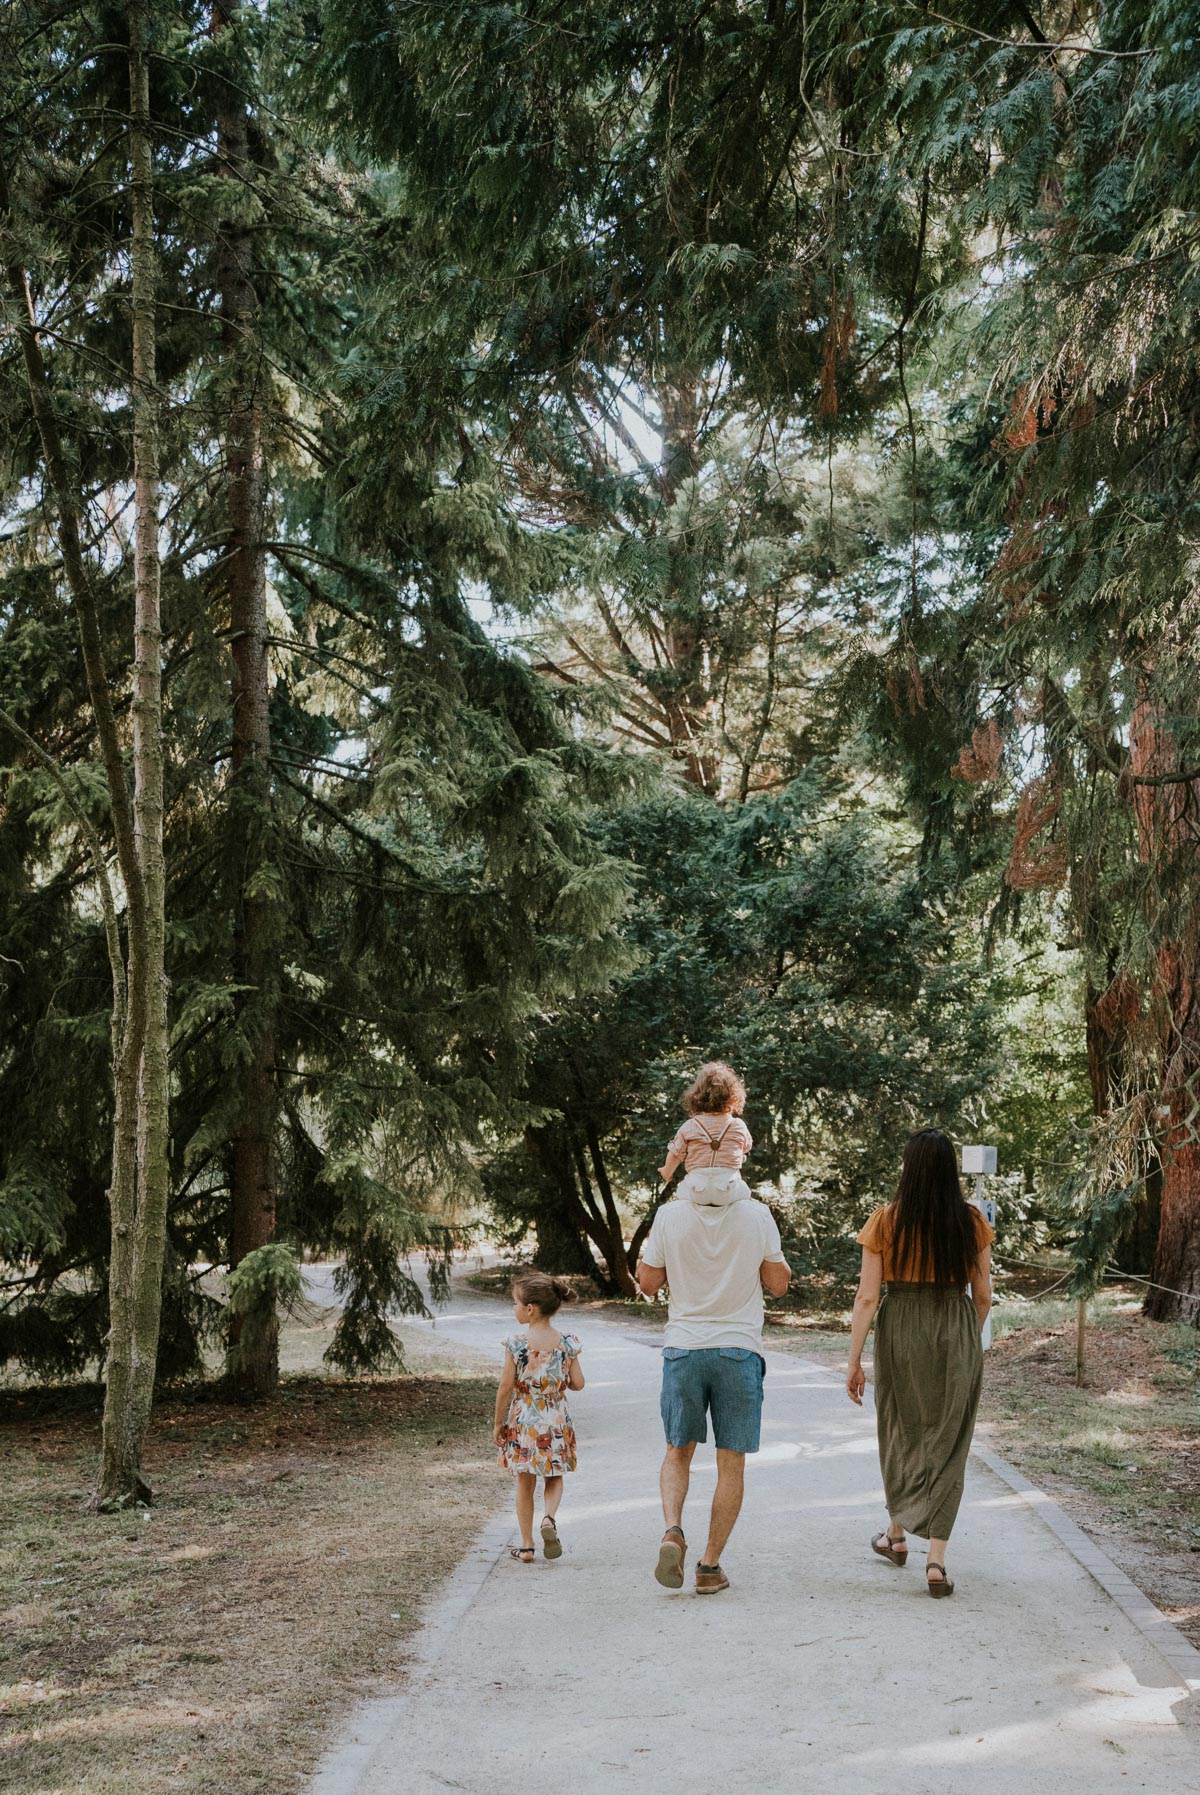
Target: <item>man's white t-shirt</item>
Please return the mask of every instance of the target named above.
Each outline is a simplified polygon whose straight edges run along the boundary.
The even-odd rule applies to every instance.
[[[764,1307],[760,1268],[764,1260],[785,1263],[777,1224],[765,1204],[742,1194],[723,1201],[720,1190],[702,1190],[703,1202],[688,1194],[686,1182],[681,1196],[662,1205],[654,1220],[641,1257],[645,1265],[666,1270],[669,1293],[669,1317],[663,1344],[679,1348],[740,1347],[761,1353]]]

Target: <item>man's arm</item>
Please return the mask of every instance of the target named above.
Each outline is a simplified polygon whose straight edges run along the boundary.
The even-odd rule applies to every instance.
[[[760,1266],[760,1281],[766,1293],[774,1297],[782,1296],[788,1290],[791,1274],[790,1267],[784,1259],[765,1259]]]
[[[637,1281],[642,1294],[653,1299],[666,1284],[666,1267],[648,1265],[643,1258],[639,1263],[637,1270]]]

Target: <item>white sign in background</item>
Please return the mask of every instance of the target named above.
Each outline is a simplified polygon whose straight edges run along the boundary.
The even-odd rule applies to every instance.
[[[974,1174],[976,1179],[975,1189],[970,1201],[981,1211],[991,1227],[995,1229],[996,1209],[995,1199],[984,1195],[984,1178],[997,1172],[997,1150],[994,1146],[978,1145],[964,1145],[962,1149],[962,1171],[965,1176]],[[991,1344],[991,1319],[990,1312],[981,1334],[982,1347],[986,1350]]]

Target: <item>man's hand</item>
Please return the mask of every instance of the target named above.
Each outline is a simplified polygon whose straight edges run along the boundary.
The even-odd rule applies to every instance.
[[[665,1268],[648,1266],[644,1261],[640,1261],[637,1268],[637,1282],[643,1295],[654,1298],[667,1282]]]
[[[851,1401],[861,1407],[866,1383],[865,1373],[860,1362],[851,1362],[846,1379],[846,1389]]]
[[[787,1292],[791,1275],[790,1268],[783,1260],[764,1260],[759,1269],[760,1281],[767,1295],[774,1297],[781,1297]]]

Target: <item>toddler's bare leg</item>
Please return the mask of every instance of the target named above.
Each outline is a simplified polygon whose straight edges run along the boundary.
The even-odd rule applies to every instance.
[[[544,1515],[555,1518],[563,1494],[564,1480],[561,1475],[549,1476],[544,1479]]]

